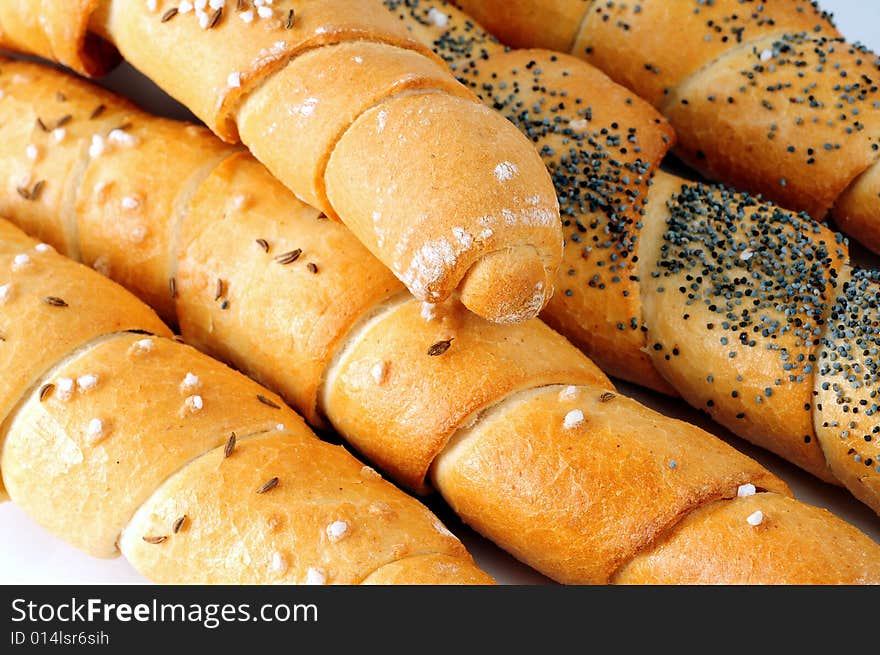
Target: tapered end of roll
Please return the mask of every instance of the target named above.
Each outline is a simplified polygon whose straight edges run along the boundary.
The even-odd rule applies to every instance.
[[[521,246],[491,253],[473,264],[460,285],[460,300],[469,310],[490,321],[507,324],[523,322],[536,317],[552,296],[553,288],[551,279],[537,251],[529,246]]]
[[[444,554],[430,554],[414,557],[410,557],[385,565],[366,578],[362,583],[368,585],[491,585],[495,583],[491,576],[481,570],[469,559],[459,558]]]

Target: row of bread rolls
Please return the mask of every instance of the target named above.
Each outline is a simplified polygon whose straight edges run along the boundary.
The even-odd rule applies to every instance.
[[[5,491],[27,514],[53,534],[95,557],[113,557],[121,552],[144,576],[161,583],[475,583],[492,582],[432,513],[343,450],[319,440],[279,397],[219,362],[170,338],[172,333],[148,307],[118,285],[26,235],[6,221],[0,219],[0,411],[2,415],[0,470]]]
[[[483,321],[456,304],[428,305],[415,301],[351,234],[295,199],[253,159],[232,147],[216,146],[207,131],[151,117],[87,84],[33,64],[6,61],[0,68],[0,121],[8,151],[5,176],[27,175],[44,183],[36,197],[26,198],[9,186],[0,195],[0,210],[64,248],[64,228],[52,215],[71,217],[83,260],[153,297],[164,297],[163,312],[178,322],[187,341],[221,357],[268,384],[315,422],[325,420],[405,487],[425,490],[429,481],[467,522],[527,563],[561,582],[864,582],[877,580],[880,546],[824,511],[793,501],[785,485],[754,462],[699,429],[659,415],[615,393],[609,381],[581,352],[537,320],[506,327]],[[64,140],[51,142],[35,120],[70,114]],[[88,153],[93,137],[126,125],[106,151]],[[184,151],[217,148],[219,162],[208,170],[203,159],[192,161]],[[41,149],[37,161],[17,155],[32,143]],[[801,550],[797,564],[787,561],[792,548]],[[49,203],[53,193],[66,199],[59,207]],[[100,117],[91,119],[97,102],[105,107]]]

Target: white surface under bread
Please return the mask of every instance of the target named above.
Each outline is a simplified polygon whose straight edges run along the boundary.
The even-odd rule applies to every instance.
[[[141,583],[145,580],[124,560],[97,560],[80,553],[43,531],[11,503],[0,505],[0,532],[4,537],[0,542],[0,584],[118,584]],[[719,436],[754,458],[788,482],[799,499],[828,509],[880,542],[880,518],[846,492],[821,482],[790,464],[731,435],[680,401],[670,400],[626,383],[617,383],[619,390],[664,413],[696,424]],[[428,503],[448,527],[461,538],[480,565],[501,583],[514,584],[546,583],[547,580],[465,527],[439,499],[428,499]],[[820,0],[824,9],[834,12],[841,30],[849,39],[861,41],[876,51],[880,50],[880,3],[868,3],[861,0]],[[114,89],[130,97],[147,110],[177,118],[190,118],[189,114],[126,66],[115,73],[106,81]],[[880,259],[855,247],[853,259],[862,264],[880,268]]]

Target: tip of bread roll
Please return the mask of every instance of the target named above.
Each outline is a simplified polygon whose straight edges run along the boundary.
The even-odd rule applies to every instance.
[[[462,282],[459,290],[462,304],[476,314],[492,322],[507,324],[519,323],[535,318],[548,302],[553,292],[552,282],[536,249],[530,246],[520,246],[491,253],[482,258],[471,267]]]

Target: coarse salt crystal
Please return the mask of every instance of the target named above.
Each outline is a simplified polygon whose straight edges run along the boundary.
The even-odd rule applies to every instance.
[[[122,146],[133,147],[139,143],[138,137],[122,129],[117,128],[111,131],[108,135],[108,141],[113,144]]]
[[[563,426],[567,429],[572,429],[580,425],[584,422],[585,418],[583,411],[579,409],[574,409],[567,413],[564,419]]]
[[[210,8],[215,10],[220,9],[225,7],[226,0],[210,0],[209,4]]]
[[[752,496],[756,494],[756,489],[755,485],[749,483],[749,484],[740,485],[737,490],[737,497],[747,497]]]
[[[210,23],[210,17],[207,13],[203,12],[197,12],[197,15],[200,27],[203,29],[207,29]]]
[[[13,258],[12,269],[13,271],[17,271],[22,270],[30,266],[32,262],[31,258],[26,254],[18,254]]]
[[[274,15],[274,11],[271,7],[265,6],[260,6],[257,10],[258,15],[262,18],[266,19],[270,18]]]
[[[133,344],[131,349],[136,353],[140,354],[147,353],[153,350],[155,345],[152,339],[147,338],[145,339],[141,339],[137,341]]]
[[[318,98],[313,97],[309,97],[299,105],[296,109],[302,116],[307,117],[313,115],[318,104]]]
[[[325,585],[327,580],[326,574],[324,570],[316,567],[311,567],[307,570],[306,581],[306,585]]]
[[[66,129],[62,128],[57,128],[52,131],[52,135],[56,142],[59,143],[63,142],[65,139],[67,134]]]
[[[248,24],[254,20],[254,13],[252,9],[249,9],[239,14],[239,18],[244,22]]]
[[[184,402],[185,405],[188,410],[193,413],[197,412],[203,409],[204,405],[202,397],[199,395],[193,395],[187,397]]]
[[[152,12],[156,12],[158,8],[158,0],[146,0],[146,4],[148,11]]]
[[[375,364],[371,369],[370,373],[376,384],[380,385],[384,383],[387,377],[388,369],[388,363],[384,361]]]
[[[328,525],[326,529],[326,533],[331,543],[335,543],[343,539],[347,535],[349,528],[348,524],[345,521],[337,520]]]
[[[0,304],[4,304],[10,300],[12,293],[12,284],[5,284],[0,287]]]
[[[121,201],[121,205],[124,209],[131,210],[137,209],[142,204],[139,198],[135,196],[124,196]]]
[[[436,26],[441,27],[447,27],[449,23],[449,16],[446,14],[440,11],[436,7],[431,7],[428,12],[428,18],[430,22]]]
[[[53,252],[54,248],[50,245],[45,243],[38,243],[34,248],[35,251],[39,253],[46,253]]]
[[[38,148],[36,145],[30,144],[26,147],[26,151],[25,151],[27,158],[33,161],[37,159],[40,153]]]
[[[179,14],[186,14],[193,11],[194,7],[193,3],[188,0],[184,0],[179,4],[178,9]]]
[[[198,389],[200,385],[200,381],[199,377],[190,372],[187,372],[181,384],[181,389],[185,391],[190,391]]]
[[[98,418],[92,418],[88,425],[86,432],[88,443],[93,444],[102,438],[105,434],[105,427],[103,421]]]
[[[96,158],[102,155],[106,150],[106,143],[104,138],[100,135],[97,134],[92,136],[91,143],[89,149],[89,156],[92,158]]]
[[[505,182],[513,178],[519,171],[518,167],[513,163],[505,160],[497,165],[494,170],[494,175],[499,182]]]
[[[762,51],[760,55],[760,59],[762,62],[766,62],[770,60],[773,56],[773,52],[769,49],[766,49]]]
[[[234,72],[230,73],[227,79],[227,86],[231,88],[237,88],[241,87],[241,72]]]
[[[56,380],[56,397],[63,402],[69,402],[73,397],[75,385],[74,379],[63,377]]]
[[[577,394],[577,386],[568,386],[559,392],[559,400],[564,401],[571,400],[575,398]]]
[[[98,377],[93,374],[86,374],[77,378],[76,383],[78,390],[85,393],[92,390],[98,385]]]
[[[746,522],[753,527],[757,527],[763,522],[764,518],[762,511],[758,510],[746,517]]]

